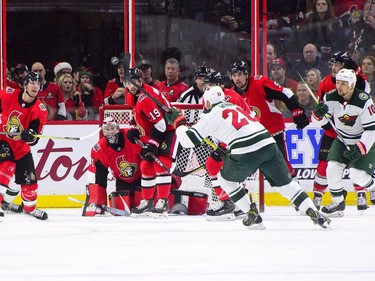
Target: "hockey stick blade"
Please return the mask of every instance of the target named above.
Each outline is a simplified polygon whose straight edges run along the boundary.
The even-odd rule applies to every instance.
[[[80,137],[70,137],[52,136],[46,135],[34,134],[31,136],[38,138],[44,138],[62,140],[76,140],[78,141],[90,138],[91,137],[98,134],[98,132],[102,129],[100,128],[98,129],[92,133],[91,133],[88,135]],[[5,135],[14,136],[18,136],[22,134],[20,132],[14,133],[16,132],[0,132],[0,134]]]
[[[122,210],[115,208],[107,206],[106,206],[99,204],[95,204],[100,208],[101,208],[107,212],[113,214],[111,215],[122,216],[129,217],[132,215],[126,210]],[[68,201],[69,200],[73,202],[79,203],[83,205],[85,204],[85,202],[81,200],[72,197],[68,197]]]
[[[200,170],[204,169],[204,166],[200,166],[196,168],[195,168],[192,170],[186,172],[178,171],[180,170],[175,170],[171,173],[174,175],[180,177],[184,177]]]

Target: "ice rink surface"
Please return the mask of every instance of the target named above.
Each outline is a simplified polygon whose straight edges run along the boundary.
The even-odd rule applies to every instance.
[[[40,221],[23,214],[6,214],[0,225],[1,252],[0,257],[0,280],[9,281],[110,281],[114,280],[175,281],[222,281],[235,280],[276,281],[280,280],[297,281],[307,280],[338,281],[375,280],[375,205],[360,216],[355,207],[350,206],[345,209],[345,216],[341,218],[332,218],[332,229],[326,230],[314,225],[309,218],[296,213],[292,207],[268,207],[262,216],[267,230],[247,230],[240,220],[228,222],[207,222],[204,216],[171,216],[166,220],[161,220],[106,216],[98,217],[81,217],[81,209],[45,209],[49,215],[49,221]]]

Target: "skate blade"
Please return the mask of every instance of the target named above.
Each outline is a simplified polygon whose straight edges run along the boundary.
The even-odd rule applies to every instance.
[[[255,224],[248,226],[246,226],[247,229],[252,230],[264,230],[266,229],[263,223],[258,223],[260,224]]]
[[[168,217],[168,213],[166,212],[164,213],[152,213],[151,216],[152,218],[157,219],[167,219]]]
[[[326,213],[322,212],[323,215],[324,213],[324,216],[332,218],[333,217],[343,217],[344,215],[344,211],[338,211],[334,213]]]
[[[151,217],[151,212],[147,212],[145,213],[140,214],[132,213],[131,212],[131,217],[134,218],[146,218]]]
[[[236,218],[234,214],[235,213],[228,213],[230,214],[226,214],[219,216],[209,216],[207,215],[206,217],[207,221],[231,221],[236,220]]]

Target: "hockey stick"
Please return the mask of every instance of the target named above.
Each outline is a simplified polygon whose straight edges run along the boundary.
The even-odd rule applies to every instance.
[[[38,138],[59,139],[57,140],[76,140],[80,141],[81,140],[87,139],[97,134],[101,129],[100,127],[99,129],[98,129],[92,133],[91,133],[88,135],[80,137],[67,137],[53,136],[37,134],[33,134],[32,136]],[[22,134],[20,132],[14,133],[16,132],[0,132],[0,134],[5,135],[14,136],[18,136]]]
[[[107,212],[112,214],[113,215],[119,216],[123,216],[130,217],[131,216],[130,212],[126,210],[122,210],[115,208],[99,204],[95,204],[100,208],[101,208]],[[86,203],[83,201],[72,197],[68,197],[68,201],[69,200],[73,202],[79,203],[83,205]]]
[[[204,166],[200,166],[191,170],[187,172],[183,172],[175,169],[172,173],[169,168],[152,153],[150,152],[146,153],[151,156],[157,164],[161,166],[164,170],[170,174],[172,174],[179,177],[183,177],[191,174],[204,168]],[[140,140],[136,138],[136,143],[142,147],[142,148],[145,146]]]
[[[153,101],[162,109],[166,112],[171,112],[171,109],[167,107],[152,95],[145,90],[145,89],[134,82],[131,78],[129,73],[130,65],[130,53],[125,53],[123,62],[124,61],[123,65],[124,71],[124,80],[130,83],[143,93]]]
[[[347,144],[342,136],[338,131],[332,120],[330,115],[326,114],[325,115],[325,116],[332,127],[336,133],[337,134],[337,138],[340,140],[347,150],[350,150],[350,148]],[[304,84],[310,94],[316,103],[317,104],[319,104],[319,100],[318,99],[312,91],[308,84],[307,83],[300,74],[301,73],[297,72],[301,80]]]

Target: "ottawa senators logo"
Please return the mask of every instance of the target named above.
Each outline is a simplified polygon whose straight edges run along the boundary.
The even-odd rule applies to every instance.
[[[9,115],[7,123],[3,126],[3,130],[4,132],[13,133],[21,133],[23,130],[24,129],[20,122],[20,117],[22,113],[18,111],[14,111]],[[7,137],[14,140],[18,140],[20,139],[20,135],[7,135]]]
[[[250,106],[251,111],[255,112],[257,117],[260,119],[261,117],[261,113],[260,109],[254,106]]]
[[[56,111],[52,108],[53,107],[49,105],[43,101],[42,103],[47,110],[48,113],[47,118],[48,120],[52,120],[54,116],[55,112]]]
[[[355,123],[357,118],[359,117],[357,116],[351,116],[347,114],[342,115],[344,116],[339,117],[340,122],[345,125],[348,126],[352,127]]]
[[[126,178],[133,178],[138,169],[138,166],[135,164],[130,163],[126,161],[125,162],[124,156],[121,156],[116,159],[116,162],[118,169],[120,172],[121,177]]]

